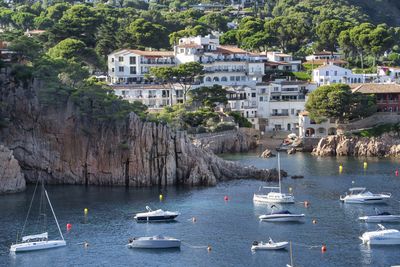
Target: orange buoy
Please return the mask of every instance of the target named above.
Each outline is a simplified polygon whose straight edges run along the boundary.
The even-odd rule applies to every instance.
[[[323,244],[321,248],[321,252],[323,253],[327,251],[327,248],[325,244]]]
[[[227,201],[229,200],[229,197],[228,196],[224,196],[224,200]]]
[[[307,209],[309,207],[310,203],[308,201],[304,201],[304,205]]]
[[[71,230],[72,228],[72,224],[68,223],[66,225],[67,231]]]
[[[315,219],[313,219],[312,222],[313,224],[317,224],[317,220]]]
[[[211,252],[212,249],[210,245],[207,246],[207,251],[210,252]]]

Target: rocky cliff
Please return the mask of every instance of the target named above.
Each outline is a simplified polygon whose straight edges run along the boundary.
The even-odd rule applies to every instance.
[[[374,137],[370,138],[364,137],[355,137],[357,136],[348,137],[341,135],[330,136],[323,138],[319,141],[318,146],[314,149],[313,154],[320,156],[357,156],[380,157],[392,156],[395,157],[400,157],[400,137],[396,134],[385,134],[380,137]]]
[[[193,145],[185,133],[172,131],[168,126],[151,122],[144,122],[132,112],[126,120],[120,122],[104,123],[88,120],[83,116],[79,115],[75,106],[69,101],[65,104],[50,108],[41,107],[37,94],[41,84],[37,81],[21,86],[10,80],[3,80],[0,89],[0,101],[6,104],[1,112],[10,119],[7,127],[0,129],[0,141],[14,151],[14,156],[19,161],[27,182],[33,182],[39,177],[43,178],[47,183],[141,186],[180,184],[191,185],[214,185],[217,181],[242,178],[269,180],[276,178],[276,172],[241,166],[235,163],[224,161],[210,152]]]
[[[17,160],[13,157],[13,152],[4,146],[0,145],[0,194],[5,193],[12,193],[22,191],[25,189],[26,184],[19,164]]]
[[[199,134],[191,136],[194,145],[198,147],[207,149],[217,154],[226,153],[235,153],[246,152],[257,147],[257,140],[258,134],[256,130],[252,129],[241,129],[237,130],[234,130],[217,133],[211,133]]]

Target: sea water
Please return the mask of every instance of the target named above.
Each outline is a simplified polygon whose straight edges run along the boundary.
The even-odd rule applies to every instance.
[[[281,167],[291,175],[304,175],[303,179],[284,178],[281,184],[285,193],[291,189],[297,202],[283,207],[293,212],[306,214],[304,223],[278,223],[260,222],[258,216],[271,211],[267,204],[254,204],[252,200],[254,192],[267,183],[261,181],[239,180],[221,183],[214,187],[199,187],[135,188],[84,186],[46,186],[67,243],[66,247],[50,250],[10,255],[9,248],[22,228],[34,188],[31,184],[25,193],[0,196],[0,266],[286,266],[290,261],[289,250],[252,252],[250,248],[253,241],[267,241],[270,237],[276,241],[292,241],[295,266],[388,266],[400,264],[400,246],[367,247],[358,238],[363,232],[376,229],[377,225],[359,222],[357,217],[374,213],[374,208],[400,214],[400,177],[395,176],[395,171],[400,165],[398,161],[387,159],[366,159],[368,167],[364,169],[364,159],[346,158],[320,158],[300,153],[293,155],[281,155]],[[393,198],[385,205],[353,205],[340,203],[339,198],[348,188],[361,185],[374,192],[392,192]],[[159,234],[168,235],[182,240],[181,250],[158,250],[127,249],[128,238],[136,236],[152,236]],[[134,214],[145,210],[146,205],[156,209],[160,208],[181,213],[176,222],[168,223],[136,223],[133,219]],[[226,159],[263,168],[277,167],[276,158],[262,159],[253,154],[224,155]],[[42,226],[35,223],[38,208],[35,202],[24,234],[40,233]],[[50,212],[47,208],[47,222],[50,238],[57,238],[59,234]],[[383,224],[388,228],[400,229],[400,224]],[[328,251],[321,253],[321,245],[325,243]],[[71,231],[66,230],[66,223],[72,224]],[[343,172],[339,173],[339,164],[343,164]],[[304,205],[304,200],[310,203],[308,209]],[[90,244],[85,249],[83,242]],[[271,187],[277,183],[268,183]],[[230,200],[224,201],[225,195]],[[89,213],[84,214],[85,207]],[[161,193],[164,199],[158,198]],[[212,251],[206,250],[209,245]]]

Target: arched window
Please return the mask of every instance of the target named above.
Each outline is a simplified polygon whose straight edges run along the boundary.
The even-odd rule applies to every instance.
[[[211,82],[212,81],[211,77],[207,76],[205,79],[207,82]]]
[[[213,80],[215,82],[219,82],[219,77],[214,77]]]
[[[224,82],[228,81],[227,80],[227,77],[223,76],[222,78],[221,76],[221,81]]]

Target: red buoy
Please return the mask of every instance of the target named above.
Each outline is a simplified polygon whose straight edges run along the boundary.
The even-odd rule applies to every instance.
[[[66,227],[68,231],[72,229],[72,225],[73,224],[67,223]]]
[[[327,251],[327,248],[325,244],[323,244],[321,248],[321,252],[323,253]]]
[[[307,209],[309,207],[310,203],[308,201],[304,201],[304,205]]]
[[[399,176],[399,171],[400,170],[396,169],[395,174],[395,176]]]
[[[228,196],[224,196],[224,200],[227,201],[229,200]]]

